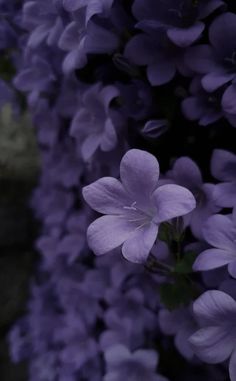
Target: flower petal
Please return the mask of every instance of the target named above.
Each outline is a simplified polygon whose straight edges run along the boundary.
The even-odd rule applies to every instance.
[[[228,183],[224,183],[215,185],[214,192],[213,197],[214,195],[214,200],[216,204],[222,207],[231,208],[232,206],[233,208],[236,203],[236,181]]]
[[[87,232],[87,238],[89,246],[93,252],[97,255],[102,255],[118,247],[127,240],[134,231],[134,226],[131,224],[124,218],[120,216],[103,216],[99,218],[89,225]]]
[[[158,226],[152,223],[144,226],[140,228],[137,228],[130,238],[125,241],[122,247],[122,253],[125,258],[130,261],[136,263],[143,263],[146,261],[149,254],[152,248],[157,237],[158,230]]]
[[[131,205],[132,201],[127,194],[122,184],[117,179],[110,177],[104,177],[83,188],[82,192],[85,200],[93,209],[100,213],[107,214],[122,214],[125,206]]]
[[[217,214],[210,217],[204,225],[203,228],[203,235],[206,241],[211,245],[217,248],[229,251],[235,251],[236,247],[236,243],[234,242],[236,237],[236,230],[230,217],[223,215]]]
[[[155,218],[155,222],[158,223],[169,220],[173,218],[187,214],[193,210],[196,206],[196,201],[194,197],[191,192],[187,189],[181,186],[172,184],[168,184],[159,187],[153,194],[152,196],[156,209],[157,209]]]
[[[236,85],[232,85],[228,87],[224,93],[222,99],[222,106],[225,112],[229,113],[230,114],[236,114]]]
[[[195,354],[202,360],[208,363],[213,364],[219,363],[225,361],[229,357],[233,350],[235,345],[234,339],[232,336],[231,329],[227,330],[221,327],[207,327],[199,330],[188,339],[193,346]]]
[[[135,201],[145,205],[149,200],[152,193],[156,188],[158,183],[159,175],[159,165],[157,159],[151,154],[145,151],[136,149],[132,149],[127,152],[124,156],[121,161],[120,168],[120,174],[121,180],[125,188],[134,200]]]
[[[193,270],[198,271],[204,271],[214,269],[228,264],[232,262],[236,261],[236,254],[233,253],[235,252],[230,252],[225,250],[215,249],[209,249],[204,251],[197,257],[197,258],[193,266]]]
[[[213,92],[223,85],[227,83],[232,80],[235,76],[235,74],[229,74],[222,72],[210,72],[210,73],[204,76],[201,81],[202,85],[205,90],[209,92]]]
[[[155,62],[156,63],[150,64],[147,68],[147,75],[150,82],[153,86],[159,86],[167,83],[171,81],[175,75],[176,71],[174,63],[166,58],[167,59],[160,59]]]
[[[226,181],[235,180],[236,178],[236,155],[228,151],[219,149],[215,149],[212,156],[211,161],[211,172],[214,177],[219,180]]]
[[[188,28],[172,28],[167,31],[167,34],[170,40],[175,44],[180,47],[184,48],[189,46],[199,38],[204,29],[204,23],[200,22],[196,22],[196,23]]]
[[[224,325],[227,321],[229,322],[234,320],[236,315],[236,303],[234,299],[223,291],[214,290],[210,290],[201,295],[193,304],[193,309],[194,313],[198,320],[200,324],[215,326],[222,324]]]

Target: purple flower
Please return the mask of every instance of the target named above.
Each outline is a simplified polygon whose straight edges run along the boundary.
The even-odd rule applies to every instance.
[[[236,277],[236,207],[231,215],[222,215],[218,214],[213,216],[209,218],[203,228],[203,234],[205,239],[213,248],[208,249],[202,252],[197,258],[193,266],[194,270],[209,270],[223,266],[228,265],[229,272],[232,276]]]
[[[84,94],[82,98],[82,103],[78,111],[73,118],[70,131],[72,136],[75,137],[79,145],[83,159],[87,162],[94,154],[99,147],[102,151],[110,151],[117,145],[117,135],[116,128],[111,116],[110,105],[111,102],[119,93],[115,86],[107,86],[103,88],[101,84],[99,83],[90,87]]]
[[[152,350],[146,350],[140,349],[132,353],[130,352],[128,348],[121,344],[112,347],[108,349],[105,353],[105,357],[107,369],[107,372],[104,378],[104,381],[118,381],[122,380],[137,381],[167,381],[166,378],[155,373],[155,371],[158,361],[158,356],[156,352]]]
[[[85,36],[85,16],[83,8],[82,10],[76,14],[76,20],[71,21],[65,28],[59,39],[58,44],[59,48],[67,52],[63,61],[63,70],[66,74],[73,70],[77,68],[82,68],[87,62],[87,58],[86,53],[84,48]]]
[[[223,182],[216,185],[214,191],[214,197],[215,201],[219,206],[224,207],[233,207],[236,203],[236,155],[228,151],[223,150],[219,149],[215,149],[212,156],[211,163],[211,172],[214,177]]]
[[[189,340],[195,352],[200,359],[208,363],[214,364],[222,362],[230,358],[229,366],[229,370],[231,381],[236,381],[236,331],[235,327],[236,311],[236,302],[232,297],[221,291],[213,290],[206,292],[202,295],[194,302],[193,309],[195,315],[201,327],[198,331],[191,336]]]
[[[173,169],[167,172],[167,177],[174,180],[176,184],[180,185],[187,188],[192,192],[195,197],[197,202],[196,207],[193,211],[189,216],[190,220],[189,222],[193,233],[197,238],[202,238],[202,221],[204,221],[210,216],[219,210],[214,201],[213,196],[214,187],[212,184],[204,183],[202,177],[200,170],[197,165],[194,161],[187,157],[180,157],[174,164]]]
[[[171,81],[174,77],[177,70],[184,75],[188,73],[187,68],[184,62],[184,56],[185,50],[174,45],[160,29],[156,30],[155,27],[153,31],[135,35],[126,45],[124,55],[130,62],[140,66],[147,66],[147,76],[149,81],[153,86],[157,86],[165,84]]]
[[[37,48],[44,40],[49,45],[55,45],[63,30],[63,21],[54,2],[52,1],[43,0],[39,1],[26,1],[23,7],[22,23],[25,28],[31,32],[28,39],[27,43],[30,48]]]
[[[232,13],[224,13],[214,20],[209,29],[209,35],[210,45],[201,45],[190,48],[186,54],[186,61],[190,68],[203,76],[201,81],[203,86],[207,91],[212,92],[216,90],[223,85],[227,84],[236,78],[236,61],[235,59],[236,53],[234,40],[234,36],[236,32],[236,15]]]
[[[222,1],[216,0],[201,0],[195,2],[191,0],[135,0],[132,10],[134,15],[139,21],[136,27],[151,27],[162,28],[166,30],[169,39],[175,44],[181,47],[187,47],[197,40],[201,35],[204,28],[204,23],[198,20],[205,18],[215,10],[224,4]]]
[[[202,86],[201,81],[199,77],[195,77],[191,83],[190,87],[190,91],[191,95],[185,98],[182,103],[182,111],[185,117],[190,120],[198,120],[199,125],[206,126],[215,122],[219,120],[220,118],[225,117],[229,122],[232,126],[236,127],[236,115],[228,112],[224,108],[222,104],[222,88],[212,93],[207,92]]]
[[[98,255],[104,254],[121,245],[122,245],[122,253],[125,258],[133,262],[144,262],[147,258],[157,237],[158,229],[161,222],[169,220],[175,217],[184,215],[192,211],[195,207],[196,203],[194,198],[190,191],[178,185],[163,185],[158,188],[159,170],[159,164],[155,157],[147,152],[140,150],[134,149],[127,152],[122,159],[120,166],[120,172],[121,182],[114,178],[108,177],[102,178],[83,188],[83,196],[90,206],[97,211],[106,215],[98,219],[89,226],[87,233],[88,242],[91,249]]]
[[[86,8],[86,24],[93,16],[98,15],[102,15],[102,17],[108,17],[110,9],[114,1],[115,0],[63,0],[63,5],[66,10],[70,12],[74,12],[84,7]]]

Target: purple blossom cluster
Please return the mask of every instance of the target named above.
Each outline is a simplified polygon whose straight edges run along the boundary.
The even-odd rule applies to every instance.
[[[9,335],[12,361],[28,360],[30,381],[128,381],[225,380],[229,369],[230,381],[236,381],[236,156],[235,151],[236,103],[236,13],[221,0],[36,0],[25,0],[7,25],[8,2],[0,1],[6,15],[0,23],[3,32],[2,50],[16,39],[22,53],[15,63],[16,73],[12,82],[16,90],[25,95],[35,128],[41,159],[41,172],[38,185],[32,197],[31,205],[41,226],[35,245],[40,255],[37,271],[32,280],[27,312],[14,326]],[[172,367],[173,357],[183,366]]]

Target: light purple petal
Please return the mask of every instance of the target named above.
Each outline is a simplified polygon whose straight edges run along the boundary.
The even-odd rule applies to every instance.
[[[204,361],[208,363],[213,364],[219,363],[225,361],[229,357],[233,350],[235,345],[234,339],[232,339],[231,329],[225,330],[221,327],[206,327],[208,328],[203,328],[199,330],[194,334],[190,337],[189,342],[193,345],[194,351],[197,356]]]
[[[233,207],[236,203],[236,181],[231,183],[227,183],[217,184],[214,189],[214,199],[217,205],[224,207],[229,208]]]
[[[82,192],[85,200],[92,208],[98,212],[105,214],[122,214],[124,210],[124,206],[131,205],[132,201],[129,197],[122,184],[117,179],[110,177],[103,177],[91,184],[83,188]]]
[[[153,201],[157,211],[156,210],[155,222],[158,223],[169,220],[173,218],[187,214],[193,210],[196,206],[196,201],[194,197],[190,191],[183,187],[178,185],[171,184],[167,184],[159,187],[152,195]]]
[[[217,249],[213,248],[215,249],[210,249],[206,250],[199,255],[196,260],[193,266],[193,270],[198,271],[202,271],[211,270],[228,264],[233,261],[233,262],[236,261],[236,254],[233,253],[235,252],[230,252],[225,250]]]
[[[102,255],[120,246],[124,241],[128,239],[135,230],[134,226],[130,223],[124,218],[120,216],[113,216],[108,215],[100,217],[96,220],[88,227],[87,234],[87,238],[89,246],[93,252],[97,255]]]
[[[136,263],[144,263],[147,259],[148,255],[149,255],[152,248],[157,237],[158,229],[157,225],[152,223],[136,229],[133,235],[125,241],[122,247],[122,253],[125,258],[130,261]]]
[[[167,31],[167,34],[170,40],[175,44],[180,47],[184,48],[189,46],[198,39],[203,31],[205,26],[204,23],[200,22],[196,22],[195,24],[187,28],[172,28]]]
[[[159,177],[159,164],[156,158],[151,154],[145,151],[136,149],[132,149],[127,152],[124,156],[121,161],[120,168],[120,174],[121,180],[125,188],[133,198],[135,201],[146,204],[150,197],[150,196],[157,186]]]
[[[217,326],[222,324],[223,326],[227,321],[229,322],[234,320],[236,315],[236,303],[234,299],[230,296],[222,291],[214,290],[210,290],[201,295],[193,304],[193,310],[195,315],[199,321],[201,325]]]
[[[231,219],[227,216],[218,214],[217,215],[211,216],[204,225],[203,230],[203,234],[206,241],[211,245],[217,248],[230,251],[234,251],[236,248],[236,243],[234,242],[236,237],[236,231]]]

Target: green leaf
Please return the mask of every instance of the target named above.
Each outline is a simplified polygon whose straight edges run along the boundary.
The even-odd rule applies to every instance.
[[[183,257],[176,265],[173,271],[176,273],[181,274],[188,274],[192,272],[192,268],[193,264],[194,263],[197,256],[198,255],[194,252],[186,252]]]
[[[196,295],[195,291],[191,286],[190,282],[182,277],[177,277],[175,283],[166,283],[161,285],[160,288],[160,293],[161,301],[165,306],[167,309],[172,310],[188,304],[194,299]]]

